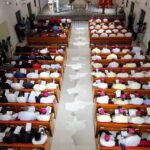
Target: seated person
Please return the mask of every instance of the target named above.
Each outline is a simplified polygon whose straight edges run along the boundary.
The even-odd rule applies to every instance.
[[[35,60],[32,65],[32,68],[35,69],[40,69],[41,68],[41,64],[37,62],[39,61]]]

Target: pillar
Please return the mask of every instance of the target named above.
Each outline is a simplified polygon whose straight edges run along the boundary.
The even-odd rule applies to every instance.
[[[59,4],[59,0],[55,0],[56,6],[56,11],[59,12],[60,11]]]

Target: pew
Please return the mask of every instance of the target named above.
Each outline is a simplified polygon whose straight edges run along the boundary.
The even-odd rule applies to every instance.
[[[0,125],[3,125],[8,126],[13,125],[17,126],[17,125],[21,126],[25,126],[27,122],[28,123],[31,123],[33,127],[38,127],[39,125],[44,126],[47,128],[51,136],[53,136],[54,128],[53,126],[54,122],[54,118],[52,114],[51,113],[50,120],[48,121],[24,121],[14,120],[4,121],[0,121]]]
[[[17,109],[25,106],[35,106],[36,110],[39,110],[44,107],[48,106],[52,107],[52,113],[54,114],[54,118],[56,118],[57,114],[57,104],[55,100],[53,103],[45,104],[47,103],[16,103],[18,102],[10,103],[11,102],[4,103],[0,103],[0,106],[10,106],[15,108],[15,110],[19,110]]]
[[[131,45],[132,43],[132,37],[90,37],[90,47],[92,45],[99,44],[97,45],[106,44],[110,45],[114,44],[127,45],[125,44]]]
[[[69,41],[67,37],[28,37],[27,40],[28,44],[33,45],[56,45],[60,46],[61,45],[66,45],[64,46],[68,47]]]
[[[140,90],[126,89],[121,91],[124,93],[132,94],[137,93],[144,95],[148,95],[150,92],[150,90],[140,89]],[[97,94],[98,92],[103,91],[106,93],[115,93],[117,90],[110,88],[112,89],[105,89],[93,88],[93,96]]]
[[[51,149],[50,138],[48,138],[48,140],[43,144],[35,145],[31,143],[28,144],[20,143],[7,144],[7,143],[0,142],[0,147],[13,148],[18,150],[23,149],[29,149],[27,150],[35,148],[36,150],[36,148],[44,150],[50,150]]]
[[[100,68],[97,70],[104,72],[105,70],[112,71],[116,73],[123,72],[131,73],[131,70],[134,70],[135,72],[142,71],[149,71],[149,67],[138,67],[134,68],[124,67],[125,68],[119,67],[115,67],[117,68]],[[92,71],[96,71],[96,69],[92,67]]]
[[[96,139],[97,149],[100,150],[121,150],[121,146],[117,145],[119,146],[107,147],[100,145],[100,135],[96,135],[97,138]],[[100,126],[99,131],[104,130],[115,131],[119,132],[117,131],[123,131],[128,130],[126,129],[131,127],[132,126],[127,126],[123,128],[120,126],[116,126],[112,125],[114,126],[101,127]],[[147,145],[145,146],[140,144],[139,146],[135,147],[131,147],[127,146],[126,149],[127,150],[149,150],[149,145]],[[135,129],[138,134],[141,135],[142,135],[142,133],[148,132],[149,134],[149,128],[145,128],[145,129],[138,128],[136,127]]]
[[[50,89],[52,90],[48,89],[47,91],[47,89],[41,92],[48,92],[53,93],[56,97],[56,101],[59,102],[60,96],[60,91],[57,87],[56,89]],[[10,89],[13,91],[26,92],[31,92],[34,90],[32,89]]]

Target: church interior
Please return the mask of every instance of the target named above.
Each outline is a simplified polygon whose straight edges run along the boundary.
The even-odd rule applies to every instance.
[[[0,62],[0,150],[16,150],[20,149],[47,150],[150,150],[150,19],[150,0],[0,0],[0,53],[1,57]]]

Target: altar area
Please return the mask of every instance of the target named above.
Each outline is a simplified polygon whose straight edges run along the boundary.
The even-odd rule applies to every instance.
[[[81,10],[79,9],[84,10],[88,10],[89,6],[91,1],[89,0],[90,1],[80,0],[74,0],[74,2],[70,5],[72,5],[72,9],[77,10]]]
[[[112,5],[111,7],[106,7],[105,10],[105,14],[102,14],[103,9],[100,4],[103,4],[99,2],[103,1],[101,0],[102,1],[97,0],[97,1],[98,2],[93,4],[92,2],[88,3],[84,0],[75,0],[70,4],[69,5],[69,0],[67,2],[63,4],[60,3],[59,7],[59,11],[56,11],[55,7],[53,10],[54,10],[53,12],[49,11],[49,9],[48,5],[44,7],[45,8],[41,11],[40,16],[44,17],[45,16],[55,16],[68,17],[74,20],[78,21],[83,20],[87,21],[91,16],[104,16],[115,17],[116,15],[116,7]]]
[[[74,0],[72,4],[74,10],[75,9],[81,9],[79,8],[83,9],[86,9],[87,10],[90,6],[92,4],[92,0]],[[96,5],[100,8],[104,7],[109,8],[113,7],[113,0],[98,0],[97,3],[99,5]]]

